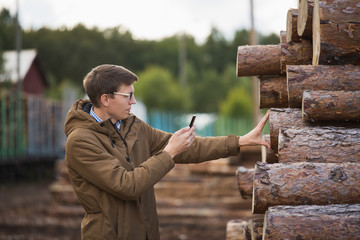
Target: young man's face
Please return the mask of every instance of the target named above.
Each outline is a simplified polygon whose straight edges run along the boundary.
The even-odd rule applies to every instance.
[[[113,121],[114,122],[125,119],[130,114],[131,106],[132,104],[136,104],[136,100],[134,94],[134,89],[133,84],[129,85],[121,85],[119,89],[116,92],[120,94],[114,94],[114,98],[110,98],[109,101],[108,113]],[[129,96],[121,95],[122,94],[131,94],[131,100]]]

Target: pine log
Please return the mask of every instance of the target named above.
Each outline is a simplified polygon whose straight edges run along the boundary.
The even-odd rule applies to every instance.
[[[227,223],[226,230],[226,240],[247,240],[247,238],[245,236],[245,229],[249,224],[249,222],[241,219],[233,219],[235,220],[231,220]]]
[[[286,76],[261,76],[259,77],[260,81],[260,107],[261,109],[266,108],[281,108],[288,107],[288,98],[287,83]]]
[[[262,240],[263,232],[264,218],[254,218],[250,220],[250,224],[251,240]]]
[[[321,65],[317,66],[305,65],[287,65],[287,81],[289,102],[289,106],[293,108],[301,108],[302,101],[302,94],[303,90],[322,90],[337,91],[341,90],[348,91],[360,90],[360,66],[347,65],[341,66],[335,66]]]
[[[236,172],[236,175],[238,187],[240,194],[243,199],[248,199],[252,197],[253,187],[253,181],[254,173],[254,169],[248,169],[244,167],[239,167]]]
[[[270,145],[275,154],[278,154],[278,140],[280,127],[283,131],[284,130],[291,127],[296,127],[300,128],[305,127],[330,126],[338,127],[355,128],[359,128],[359,124],[351,122],[315,122],[315,123],[308,121],[303,121],[301,109],[293,108],[271,108],[270,111],[269,121],[270,139]]]
[[[280,45],[247,45],[238,47],[237,66],[237,73],[236,73],[238,77],[243,76],[273,75],[280,75]]]
[[[261,146],[262,160],[262,162],[271,163],[277,163],[278,161],[278,157],[271,148],[269,149],[265,146]],[[268,143],[271,144],[270,139],[270,134],[266,134],[262,136],[262,139]]]
[[[269,123],[270,139],[270,144],[271,148],[276,155],[278,152],[278,142],[279,130],[280,128],[285,129],[286,127],[293,126],[301,127],[305,124],[308,124],[302,121],[301,110],[299,109],[287,108],[274,108],[270,109]]]
[[[305,127],[299,128],[293,127],[285,129],[280,129],[279,133],[278,148],[278,159],[279,163],[300,162],[317,162],[330,163],[353,162],[360,163],[360,128],[349,128],[339,127],[324,126],[320,127]]]
[[[306,90],[303,92],[302,105],[302,115],[304,120],[309,120],[313,122],[318,121],[360,121],[360,91],[326,91],[320,90],[316,91]]]
[[[359,239],[360,233],[360,204],[334,204],[325,206],[315,205],[291,206],[280,206],[270,207],[265,215],[264,228],[265,235],[263,239],[326,239]]]
[[[280,31],[280,43],[288,42],[286,40],[286,35],[287,35],[286,31],[282,31],[284,30]]]
[[[319,48],[319,64],[339,65],[350,64],[356,65],[360,65],[360,23],[328,23],[326,24],[320,24],[319,34],[319,39],[313,39],[313,43],[316,45],[321,45]],[[315,41],[321,41],[318,43]],[[315,55],[315,48],[314,53]]]
[[[299,42],[301,39],[299,35],[298,36],[297,28],[298,10],[296,9],[289,9],[287,13],[286,30],[286,42]]]
[[[286,66],[289,65],[304,65],[311,64],[312,60],[313,51],[312,50],[312,45],[310,41],[304,40],[299,41],[301,42],[293,42],[281,43],[281,55],[280,60],[281,74],[286,74]]]
[[[265,213],[269,206],[282,205],[315,205],[338,204],[355,204],[360,203],[360,164],[356,163],[295,163],[287,164],[281,163],[269,164],[257,162],[255,169],[252,213]]]
[[[297,34],[305,38],[311,38],[312,36],[312,26],[313,4],[314,0],[299,0],[298,10],[297,29]]]
[[[320,18],[321,22],[346,23],[360,23],[360,6],[359,1],[351,0],[321,0],[319,1],[320,5]]]
[[[360,65],[360,11],[359,2],[352,0],[314,0],[313,15],[313,40],[313,65],[324,64],[330,64],[334,65],[349,64]]]

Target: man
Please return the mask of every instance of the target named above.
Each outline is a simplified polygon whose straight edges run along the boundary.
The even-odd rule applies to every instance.
[[[81,231],[82,239],[96,239],[103,240],[108,239],[151,240],[160,238],[157,213],[153,186],[159,181],[173,168],[175,163],[196,163],[225,157],[238,154],[241,146],[262,144],[269,147],[267,143],[261,140],[261,132],[268,118],[268,114],[263,118],[256,128],[246,135],[240,138],[234,135],[225,137],[213,137],[203,138],[194,136],[195,127],[186,127],[181,129],[173,134],[167,133],[153,128],[130,113],[131,106],[136,103],[133,83],[138,80],[136,75],[123,67],[114,65],[100,65],[88,73],[83,83],[90,100],[80,100],[76,101],[67,116],[65,124],[65,132],[67,137],[65,162],[67,166],[70,179],[80,204],[85,208],[86,214],[81,225]]]

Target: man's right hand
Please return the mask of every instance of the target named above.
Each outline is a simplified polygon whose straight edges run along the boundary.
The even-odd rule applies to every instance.
[[[195,136],[194,134],[195,128],[195,126],[191,127],[186,127],[179,130],[173,134],[168,143],[164,149],[164,151],[167,151],[173,159],[177,154],[184,152],[182,151],[184,151],[189,148],[193,141]]]

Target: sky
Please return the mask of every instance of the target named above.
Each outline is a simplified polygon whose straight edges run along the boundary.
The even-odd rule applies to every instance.
[[[250,29],[250,0],[5,0],[4,0],[0,0],[0,9],[8,8],[13,15],[16,11],[16,2],[19,2],[20,23],[24,29],[32,28],[37,29],[43,27],[57,28],[65,26],[69,28],[81,23],[89,27],[97,27],[102,29],[120,26],[125,30],[129,30],[134,38],[156,40],[182,33],[190,34],[200,43],[204,42],[212,27],[216,27],[227,39],[232,39],[237,30]],[[253,0],[254,4],[255,30],[265,35],[272,33],[279,34],[281,30],[286,30],[286,19],[287,11],[291,8],[297,8],[298,0]]]

